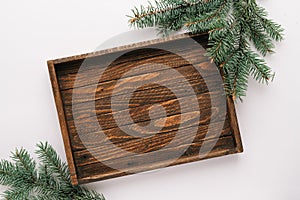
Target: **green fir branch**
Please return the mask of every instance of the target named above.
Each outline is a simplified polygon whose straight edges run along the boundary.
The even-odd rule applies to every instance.
[[[66,163],[62,162],[55,150],[47,143],[40,143],[36,152],[41,162],[38,166],[28,152],[24,149],[16,150],[12,155],[13,163],[6,160],[0,160],[0,184],[9,187],[2,195],[5,199],[14,200],[55,200],[104,200],[104,196],[94,191],[91,191],[79,186],[72,186],[70,178],[70,174]]]
[[[227,94],[235,99],[246,96],[249,76],[262,83],[267,83],[273,79],[274,74],[262,57],[274,52],[274,41],[281,41],[283,38],[283,29],[280,25],[269,19],[266,10],[258,5],[255,0],[164,0],[159,0],[153,4],[149,3],[147,7],[133,8],[133,15],[129,21],[130,25],[140,28],[151,27],[157,27],[164,36],[171,32],[183,29],[195,34],[205,32],[209,33],[209,42],[208,55],[219,67],[224,79],[225,87]]]

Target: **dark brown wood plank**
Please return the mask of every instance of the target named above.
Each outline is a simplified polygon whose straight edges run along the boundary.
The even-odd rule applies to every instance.
[[[201,126],[205,129],[201,129],[198,131],[203,131],[207,129],[210,124],[213,126],[215,122],[218,127],[220,123],[228,124],[228,117],[225,122],[222,120],[222,116],[218,115],[218,110],[212,110],[212,117],[210,117],[208,109],[202,115],[198,122],[197,113],[193,112],[171,116],[166,118],[166,124],[162,127],[158,127],[162,129],[158,132],[161,134],[164,134],[176,131],[178,130],[179,125],[181,125],[181,129],[185,130],[185,129],[196,126]],[[90,131],[79,130],[74,129],[72,124],[69,129],[75,134],[70,135],[72,143],[73,151],[79,150],[81,149],[85,149],[85,145],[81,143],[80,137],[90,138],[88,141],[94,142],[93,138],[96,138],[97,134],[99,134],[99,130],[93,127],[95,129]],[[116,144],[121,143],[125,141],[130,141],[136,138],[126,134],[119,128],[123,127],[115,127],[108,129],[100,131],[100,132],[104,131],[107,136],[104,141],[109,140]],[[127,129],[134,131],[138,131],[142,134],[147,135],[151,135],[155,133],[149,132],[145,132],[142,130],[136,130],[136,126],[132,126],[135,124],[128,124],[130,125],[125,125]],[[153,120],[158,124],[162,121],[162,118],[158,118],[160,119]],[[136,123],[137,126],[141,123]],[[90,125],[94,125],[91,122]],[[89,129],[90,130],[90,127],[86,127]],[[80,134],[77,133],[80,132]]]
[[[157,134],[153,136],[147,138],[141,139],[135,139],[120,143],[115,142],[109,137],[105,138],[106,141],[110,140],[111,141],[120,148],[124,149],[138,153],[145,153],[157,150],[161,148],[166,144],[172,141],[172,143],[180,145],[184,144],[188,145],[189,144],[188,140],[193,136],[194,132],[193,127],[188,127],[184,129],[185,135],[174,140],[173,139],[176,134],[178,130],[170,131],[164,134]],[[77,151],[74,151],[74,156],[77,161],[77,166],[89,165],[94,163],[99,162],[93,155],[95,155],[102,159],[100,161],[114,160],[126,156],[118,152],[111,152],[108,146],[100,146],[96,144],[106,143],[105,142],[93,140],[91,138],[89,146],[97,146],[97,148],[91,149],[85,149]],[[202,141],[207,140],[219,138],[218,133],[206,137],[207,130],[209,125],[208,124],[202,126],[198,128],[198,133],[195,138],[196,141]],[[210,125],[212,130],[217,131],[221,125],[224,127],[219,137],[229,136],[232,134],[231,129],[228,123],[221,122],[217,122]],[[92,149],[94,153],[92,156],[90,152]],[[95,134],[92,138],[97,138]],[[106,152],[105,154],[102,152]]]
[[[63,90],[86,86],[88,85],[97,84],[99,80],[99,75],[97,74],[102,74],[101,80],[102,82],[119,79],[121,75],[122,75],[128,71],[128,69],[132,69],[136,71],[135,75],[142,75],[151,72],[159,71],[155,66],[151,65],[144,65],[150,63],[158,63],[167,64],[174,68],[190,64],[186,60],[181,58],[177,55],[163,50],[151,49],[146,50],[142,49],[140,50],[136,50],[136,54],[134,54],[132,59],[126,57],[126,54],[122,56],[115,61],[109,65],[109,61],[106,62],[102,60],[107,58],[98,57],[98,61],[93,61],[94,66],[87,69],[88,63],[84,63],[77,68],[77,72],[73,73],[66,74],[59,76],[59,80],[62,91]],[[199,52],[195,44],[195,50],[191,47],[180,53],[187,58],[194,63],[197,61],[202,61],[198,64],[202,64],[205,62],[209,62],[208,58],[202,55],[203,56],[194,58],[194,54]],[[210,68],[209,67],[207,73],[215,71]],[[74,83],[76,79],[76,87]],[[79,72],[78,73],[79,67],[81,67]],[[97,73],[94,71],[97,70]],[[136,68],[136,66],[140,66]]]
[[[121,161],[126,163],[120,163],[120,165],[126,165],[127,163],[128,168],[124,168],[122,172],[108,167],[100,162],[88,165],[81,166],[77,168],[80,179],[80,184],[96,181],[103,180],[120,176],[132,174],[132,170],[136,173],[160,168],[165,165],[165,162],[168,162],[167,154],[172,155],[173,151],[177,151],[182,148],[186,148],[186,144],[180,146],[176,149],[165,149],[164,156],[160,157],[160,162],[153,163],[149,166],[150,165],[144,165],[144,160],[142,155],[137,155]],[[213,149],[205,158],[211,158],[213,157],[235,153],[235,147],[233,138],[230,136],[212,140],[209,142],[217,142]],[[195,149],[200,149],[203,142],[197,142],[199,143],[187,144],[187,145],[192,147],[189,152],[187,152],[183,155],[177,160],[169,166],[171,166],[192,162],[201,160],[199,156],[199,151],[195,151]],[[118,162],[118,160],[112,160],[112,162]],[[151,160],[151,157],[147,158]],[[106,173],[100,173],[104,171]],[[157,157],[154,159],[157,160]],[[126,172],[130,171],[131,173]]]
[[[174,105],[174,99],[167,101],[162,101],[162,105],[166,111],[160,110],[152,114],[152,119],[155,124],[161,124],[160,121],[166,120],[166,126],[161,131],[162,133],[166,133],[170,131],[174,131],[179,124],[177,123],[182,122],[182,128],[207,124],[220,121],[225,118],[224,113],[220,113],[219,110],[226,109],[222,103],[221,98],[219,101],[218,96],[226,95],[221,91],[216,91],[218,92],[205,93],[198,96],[198,99],[201,116],[199,121],[195,120],[198,116],[193,107],[190,106],[189,101],[189,97],[178,99],[182,104],[181,110],[182,108],[187,112],[183,112],[179,109],[177,104]],[[117,127],[120,126],[119,128],[123,126],[135,132],[135,128],[134,124],[128,122],[125,117],[120,119],[118,125],[113,121],[113,117],[116,113],[110,111],[112,109],[106,109],[110,106],[103,103],[100,105],[107,106],[98,110],[103,112],[97,116],[103,130],[106,130],[109,139],[115,142],[119,140],[127,140],[133,138],[123,134]],[[78,140],[78,131],[81,134],[90,134],[97,133],[99,124],[95,122],[93,117],[83,118],[77,119],[76,128],[71,115],[68,122],[71,139],[73,143],[73,150],[84,148]],[[156,99],[155,93],[153,96],[148,96],[147,100],[143,99],[141,107],[139,104],[139,98],[135,99],[135,95],[131,100],[137,100],[135,107],[122,111],[122,110],[118,112],[121,117],[125,115],[133,108],[131,116],[134,120],[135,124],[143,126],[143,124],[150,122],[149,114],[149,110],[153,104],[161,101],[160,98]],[[212,107],[210,104],[210,97],[217,99],[216,107]],[[138,130],[139,132],[143,134],[142,130]],[[166,112],[168,117],[165,119]],[[144,134],[152,134],[146,132]],[[159,89],[154,91],[159,92]]]
[[[98,83],[95,91],[95,85],[89,85],[74,89],[69,89],[61,92],[63,100],[65,105],[69,105],[74,104],[97,100],[101,98],[111,97],[112,91],[119,94],[126,94],[137,82],[145,80],[143,79],[152,80],[150,79],[156,80],[159,78],[161,79],[155,83],[167,86],[171,86],[175,84],[180,84],[180,81],[175,81],[183,77],[181,75],[169,76],[168,71],[160,72],[155,73],[138,75],[134,77],[128,77],[118,80],[113,80],[105,82]],[[213,72],[208,72],[211,77],[203,77],[207,80],[204,81],[202,77],[199,73],[194,67],[201,67],[203,70],[209,66],[209,62],[205,62],[199,65],[191,66],[185,66],[175,69],[184,76],[190,82],[191,86],[195,86],[194,88],[199,91],[204,92],[203,90],[206,86],[205,81],[208,83],[206,84],[218,84],[218,83],[214,81],[220,75],[216,73],[215,69]],[[125,82],[125,84],[116,84],[119,82]],[[95,99],[93,94],[98,94]],[[220,88],[219,85],[216,85],[216,88]]]
[[[159,103],[164,109],[157,110],[155,113],[152,113],[152,120],[160,119],[165,117],[165,115],[170,116],[174,116],[182,114],[186,114],[194,112],[194,107],[191,107],[189,104],[191,96],[178,99],[168,99],[163,102],[152,101],[152,100],[149,96],[148,101],[144,101],[142,105],[139,106],[138,102],[132,107],[125,109],[120,101],[120,108],[116,111],[112,111],[110,104],[103,101],[101,103],[103,104],[97,104],[96,110],[90,110],[91,109],[88,105],[89,110],[85,110],[85,112],[88,117],[81,117],[83,115],[78,115],[79,117],[76,117],[76,113],[73,111],[75,118],[77,121],[77,126],[81,127],[82,129],[86,129],[86,132],[92,132],[94,119],[93,114],[96,114],[97,118],[102,121],[101,124],[104,130],[116,127],[117,126],[113,121],[113,115],[114,117],[117,113],[119,117],[118,124],[120,126],[127,125],[131,124],[127,119],[128,112],[135,123],[146,123],[151,120],[149,114],[153,105]],[[214,115],[213,115],[212,119],[218,115],[218,110],[224,107],[221,100],[216,102],[219,107],[211,107],[209,96],[213,93],[205,93],[197,98],[199,102],[199,108],[203,109],[201,115],[204,116],[210,117],[210,111],[212,110]],[[75,128],[74,125],[74,120],[72,114],[72,109],[68,110],[70,114],[67,116],[70,128],[73,132]],[[222,95],[222,92],[216,92],[215,95]],[[183,108],[185,112],[181,112]],[[180,107],[180,103],[183,105]],[[116,107],[118,108],[118,104]]]

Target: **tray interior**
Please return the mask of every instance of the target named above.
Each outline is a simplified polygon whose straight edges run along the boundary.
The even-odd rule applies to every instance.
[[[96,54],[90,54],[52,61],[49,62],[49,68],[53,68],[51,75],[53,87],[58,93],[55,93],[58,110],[61,109],[60,122],[63,130],[65,144],[69,163],[74,184],[85,183],[132,174],[139,172],[195,161],[202,159],[235,153],[242,151],[233,103],[231,99],[226,99],[224,90],[216,80],[220,77],[215,65],[205,56],[207,45],[207,36],[194,36],[195,43],[187,45],[188,41],[185,37],[169,41],[151,42],[131,48],[122,48]],[[199,156],[204,143],[213,146],[212,150],[203,157]],[[199,52],[199,43],[203,48]]]

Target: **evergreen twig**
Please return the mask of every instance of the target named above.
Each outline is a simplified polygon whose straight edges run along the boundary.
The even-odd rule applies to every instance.
[[[132,9],[133,14],[130,18],[129,23],[137,28],[156,27],[165,35],[177,30],[184,29],[192,33],[196,33],[209,32],[209,42],[208,55],[219,67],[224,77],[225,88],[228,95],[235,99],[240,98],[246,95],[248,84],[248,79],[251,74],[258,82],[267,83],[273,79],[274,75],[271,69],[266,63],[262,57],[274,52],[274,41],[281,41],[283,38],[283,28],[278,24],[267,18],[267,14],[266,10],[258,5],[255,0],[162,0],[154,2],[154,6],[149,1],[149,6]],[[251,48],[253,43],[255,49]]]
[[[12,163],[6,160],[0,160],[0,184],[10,187],[3,193],[3,197],[8,200],[57,200],[105,200],[104,196],[94,191],[91,191],[79,186],[74,186],[71,184],[70,175],[67,165],[63,162],[61,160],[52,146],[47,143],[40,143],[36,152],[41,162],[37,168],[36,163],[30,156],[28,152],[23,148],[14,152],[11,157],[13,161]]]

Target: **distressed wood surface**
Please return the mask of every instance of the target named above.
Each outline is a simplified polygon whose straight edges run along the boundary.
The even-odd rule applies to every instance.
[[[94,53],[48,61],[49,70],[64,141],[66,153],[71,174],[72,182],[75,185],[122,176],[163,167],[176,165],[219,156],[242,152],[242,146],[233,101],[229,97],[224,104],[225,92],[216,80],[220,75],[215,66],[205,55],[207,46],[207,35],[201,35],[193,36],[195,43],[186,45],[189,35],[181,35],[107,50]],[[215,144],[210,152],[204,157],[199,157],[201,150],[210,144]],[[167,164],[174,153],[184,151],[175,161]],[[125,151],[118,151],[108,145],[108,142]],[[160,105],[162,109],[152,110],[154,105]],[[153,125],[153,131],[144,128]],[[199,44],[204,47],[199,53]],[[135,87],[144,82],[148,83],[139,87]],[[151,154],[160,150],[162,154]],[[193,89],[187,90],[186,83]],[[118,170],[111,167],[112,166],[120,166]],[[207,135],[208,129],[214,134]],[[185,133],[178,136],[179,130]],[[161,69],[159,65],[169,66]],[[172,69],[179,73],[172,74]],[[129,92],[131,98],[127,101]],[[211,98],[215,100],[212,106]],[[99,137],[103,133],[106,137]],[[138,133],[138,136],[129,133]],[[195,111],[195,106],[200,109]],[[173,52],[178,52],[180,56]],[[131,88],[135,88],[133,93]]]

